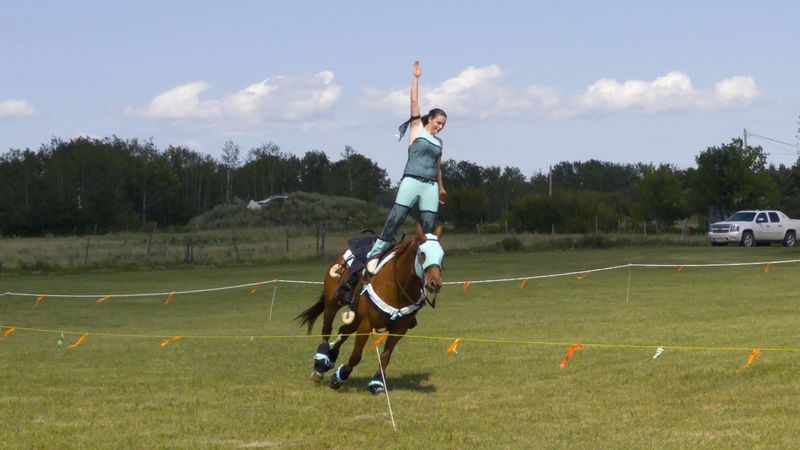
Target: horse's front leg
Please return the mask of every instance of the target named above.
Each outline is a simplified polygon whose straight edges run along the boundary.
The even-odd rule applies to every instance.
[[[402,338],[407,330],[404,330],[399,333],[390,331],[390,335],[387,339],[383,350],[380,355],[379,362],[380,366],[372,379],[368,384],[370,392],[377,395],[386,391],[384,378],[387,367],[390,362],[392,353],[396,345]]]
[[[363,349],[370,335],[370,322],[367,320],[361,320],[358,326],[358,333],[355,339],[353,350],[347,364],[340,365],[335,372],[330,381],[330,387],[334,389],[339,389],[344,382],[349,378],[352,371],[360,362],[362,358]],[[346,328],[346,325],[341,328]]]

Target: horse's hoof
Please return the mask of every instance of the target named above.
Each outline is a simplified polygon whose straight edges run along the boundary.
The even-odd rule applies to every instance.
[[[319,384],[318,383],[322,382],[324,378],[324,374],[315,370],[311,376],[311,380],[315,383]]]
[[[373,386],[369,388],[370,392],[374,395],[379,395],[383,393],[385,393],[385,388],[382,386]]]
[[[330,378],[329,387],[335,390],[337,390],[341,388],[342,387],[342,383],[337,381],[335,377]]]
[[[352,324],[355,319],[355,312],[351,310],[347,311],[342,312],[342,322],[346,325]]]
[[[368,383],[368,388],[370,392],[374,395],[378,395],[385,392],[385,384],[383,383],[381,374],[376,372],[376,377]]]

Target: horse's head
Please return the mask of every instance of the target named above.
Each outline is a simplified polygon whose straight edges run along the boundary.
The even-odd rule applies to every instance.
[[[416,231],[417,239],[419,243],[414,266],[416,274],[423,282],[424,287],[431,293],[436,294],[441,289],[444,251],[440,243],[440,238],[442,233],[442,229],[441,225],[437,226],[434,233],[425,234],[418,223]]]

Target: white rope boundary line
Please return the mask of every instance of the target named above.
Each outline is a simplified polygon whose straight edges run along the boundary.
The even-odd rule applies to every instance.
[[[99,294],[46,294],[48,298],[94,298],[111,295],[115,298],[150,297],[155,296],[180,295],[213,292],[251,287],[274,283],[301,284],[323,284],[323,282],[294,280],[273,279],[264,281],[231,286],[181,291],[175,291],[151,293],[127,294],[111,294],[107,293]],[[29,297],[37,297],[45,294],[39,293],[8,292],[2,295]]]
[[[640,267],[645,268],[664,268],[675,267],[695,268],[706,267],[726,267],[772,265],[799,263],[800,259],[738,263],[679,264],[628,263],[620,265],[551,274],[508,278],[478,280],[470,281],[471,284],[494,283],[552,278],[615,270],[626,268]],[[111,295],[115,298],[130,298],[196,294],[253,287],[268,284],[274,284],[283,283],[290,284],[323,285],[322,281],[314,281],[279,279],[272,279],[259,282],[213,288],[151,293],[127,294],[54,294],[11,292],[2,293],[1,296],[38,297],[45,294],[48,298],[96,298]],[[466,281],[443,282],[444,285],[460,285]]]
[[[522,277],[496,279],[478,280],[470,281],[471,284],[490,283],[517,281],[528,279],[541,279],[577,275],[584,274],[588,272],[597,272],[614,270],[631,266],[630,264],[621,265],[602,268],[589,269],[571,272],[567,272],[554,274]],[[463,284],[465,281],[458,281],[456,282],[443,282],[443,284]]]
[[[655,268],[682,267],[688,268],[693,267],[719,267],[742,266],[773,265],[800,262],[800,258],[790,260],[741,263],[720,263],[698,264],[662,264],[630,263],[621,265],[599,268],[545,275],[496,279],[479,280],[469,281],[473,284],[503,282],[529,280],[550,278],[568,276],[585,274],[589,272],[599,272],[635,267]],[[443,282],[443,284],[463,284],[464,280],[454,282]]]

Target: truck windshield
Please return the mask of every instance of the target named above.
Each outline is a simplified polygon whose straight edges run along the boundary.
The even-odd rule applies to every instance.
[[[728,221],[736,221],[749,222],[753,220],[756,214],[755,212],[737,212],[725,220]]]

